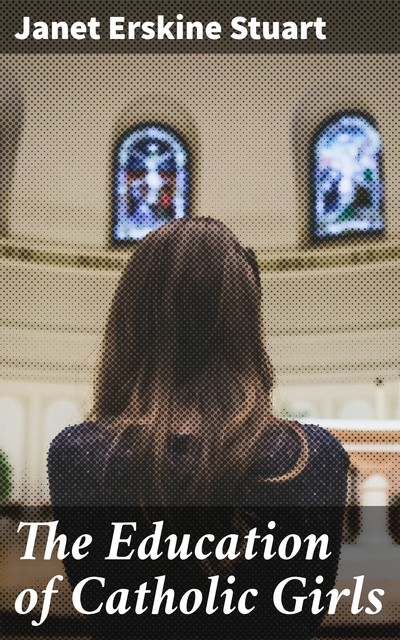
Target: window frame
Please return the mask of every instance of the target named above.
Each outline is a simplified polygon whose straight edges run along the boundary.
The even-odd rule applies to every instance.
[[[118,204],[115,196],[116,184],[116,177],[119,165],[118,154],[122,144],[133,134],[144,130],[150,127],[155,127],[161,129],[175,137],[184,149],[187,156],[187,161],[186,170],[188,175],[187,196],[187,211],[182,218],[192,217],[192,200],[193,166],[191,149],[189,144],[179,130],[165,122],[157,120],[147,120],[136,124],[132,125],[119,134],[113,144],[111,174],[111,186],[110,190],[111,196],[111,208],[112,212],[110,230],[110,244],[112,248],[119,248],[136,246],[145,238],[139,239],[135,238],[119,239],[115,238],[115,230],[118,220]]]
[[[374,117],[369,113],[361,109],[350,109],[338,109],[321,120],[315,129],[309,140],[308,161],[308,174],[309,214],[309,236],[310,244],[314,246],[351,243],[356,240],[360,242],[364,241],[368,242],[372,239],[382,239],[386,234],[385,197],[384,148],[381,132]],[[325,131],[333,124],[337,123],[343,116],[347,116],[361,118],[374,128],[379,135],[381,140],[381,145],[379,163],[379,174],[380,180],[383,186],[383,194],[381,202],[380,210],[383,220],[384,228],[373,230],[350,230],[342,232],[336,235],[329,235],[323,236],[317,235],[317,218],[315,207],[317,191],[315,178],[317,159],[315,150],[319,140]]]

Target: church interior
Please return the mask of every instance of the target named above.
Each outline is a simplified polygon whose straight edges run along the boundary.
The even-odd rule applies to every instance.
[[[91,412],[91,392],[105,322],[118,278],[137,242],[152,228],[171,218],[186,215],[214,217],[226,223],[244,245],[254,249],[261,270],[265,343],[276,374],[273,400],[276,413],[329,428],[342,441],[351,458],[348,502],[350,506],[380,506],[385,516],[347,524],[346,548],[369,554],[377,543],[399,569],[400,447],[400,231],[398,169],[400,165],[399,56],[390,54],[264,55],[219,54],[215,55],[122,55],[4,54],[0,58],[1,190],[0,262],[1,266],[0,467],[8,493],[1,500],[17,504],[47,504],[46,456],[49,443],[65,426],[83,421]],[[377,623],[399,623],[398,594],[392,594],[392,604]],[[0,560],[0,580],[17,588]],[[377,565],[377,580],[395,581],[395,576],[381,576]],[[162,147],[166,162],[153,159]],[[332,620],[324,623],[327,638]]]

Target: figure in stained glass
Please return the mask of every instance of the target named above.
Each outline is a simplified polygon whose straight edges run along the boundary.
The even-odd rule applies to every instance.
[[[382,149],[380,135],[376,127],[365,116],[349,113],[342,113],[331,120],[320,132],[315,141],[313,148],[313,181],[314,205],[313,209],[314,235],[321,238],[340,235],[350,232],[362,232],[381,231],[385,228],[382,207],[384,190],[383,186],[381,162]]]
[[[159,227],[166,222],[187,215],[189,210],[189,161],[187,148],[175,132],[160,125],[146,125],[129,132],[123,139],[117,149],[114,200],[115,206],[114,239],[118,241],[139,240],[143,238],[151,231]]]

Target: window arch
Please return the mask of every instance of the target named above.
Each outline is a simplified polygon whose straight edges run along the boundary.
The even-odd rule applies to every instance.
[[[185,217],[189,212],[190,199],[189,194],[190,182],[189,151],[186,144],[175,131],[161,124],[149,123],[130,130],[123,135],[116,147],[114,182],[114,216],[113,239],[118,242],[137,240],[144,238],[147,234],[170,220]]]
[[[313,234],[318,238],[336,237],[351,232],[368,233],[382,231],[384,227],[383,209],[382,146],[380,134],[373,120],[368,116],[351,111],[338,113],[319,128],[313,140],[312,147]]]

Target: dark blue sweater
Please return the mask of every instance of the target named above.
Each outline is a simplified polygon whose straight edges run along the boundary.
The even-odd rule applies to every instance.
[[[258,605],[250,615],[216,613],[208,616],[199,612],[193,615],[174,614],[170,616],[145,614],[107,615],[103,611],[88,618],[94,639],[133,638],[155,640],[159,638],[195,638],[211,640],[239,637],[251,640],[308,640],[314,636],[323,616],[310,614],[310,603],[306,602],[301,613],[294,615],[280,615],[272,604],[272,594],[278,583],[287,576],[300,576],[306,578],[306,588],[294,581],[285,591],[287,609],[293,608],[295,595],[306,595],[318,586],[325,595],[334,585],[340,552],[344,502],[346,498],[348,458],[341,444],[327,431],[317,426],[302,426],[308,442],[309,456],[307,465],[298,476],[285,482],[275,483],[261,482],[263,478],[283,475],[295,466],[302,447],[296,432],[282,426],[268,425],[264,431],[245,479],[246,489],[240,511],[234,509],[229,486],[224,500],[219,507],[175,507],[165,513],[166,533],[189,532],[194,539],[214,530],[221,537],[235,530],[233,516],[238,512],[247,532],[256,526],[261,536],[271,533],[266,524],[272,520],[277,523],[273,533],[277,542],[288,534],[297,534],[303,539],[310,534],[328,534],[331,554],[328,560],[307,560],[300,554],[290,561],[275,558],[266,562],[260,553],[252,562],[240,561],[227,572],[235,576],[235,591],[238,595],[249,587],[258,589]],[[154,576],[166,575],[166,588],[172,588],[180,595],[195,587],[205,594],[209,587],[209,575],[202,569],[198,560],[174,563],[162,559],[156,562],[135,560],[135,556],[129,561],[105,561],[112,533],[111,522],[136,521],[138,534],[149,535],[153,521],[164,519],[164,512],[153,508],[146,514],[135,505],[134,466],[136,430],[128,428],[116,442],[114,432],[105,422],[83,424],[65,429],[52,442],[47,459],[51,497],[60,532],[65,532],[71,541],[82,533],[91,533],[94,541],[87,559],[78,561],[68,558],[64,564],[72,587],[88,576],[106,577],[105,589],[95,583],[86,590],[87,609],[94,609],[115,589],[126,588],[132,593],[145,581],[151,590]],[[193,454],[188,463],[186,435],[171,440],[170,453],[171,471],[185,483],[185,473],[193,473]],[[315,584],[316,575],[324,575],[323,586]],[[222,576],[225,570],[222,565],[216,572]],[[222,589],[230,586],[221,578]]]

